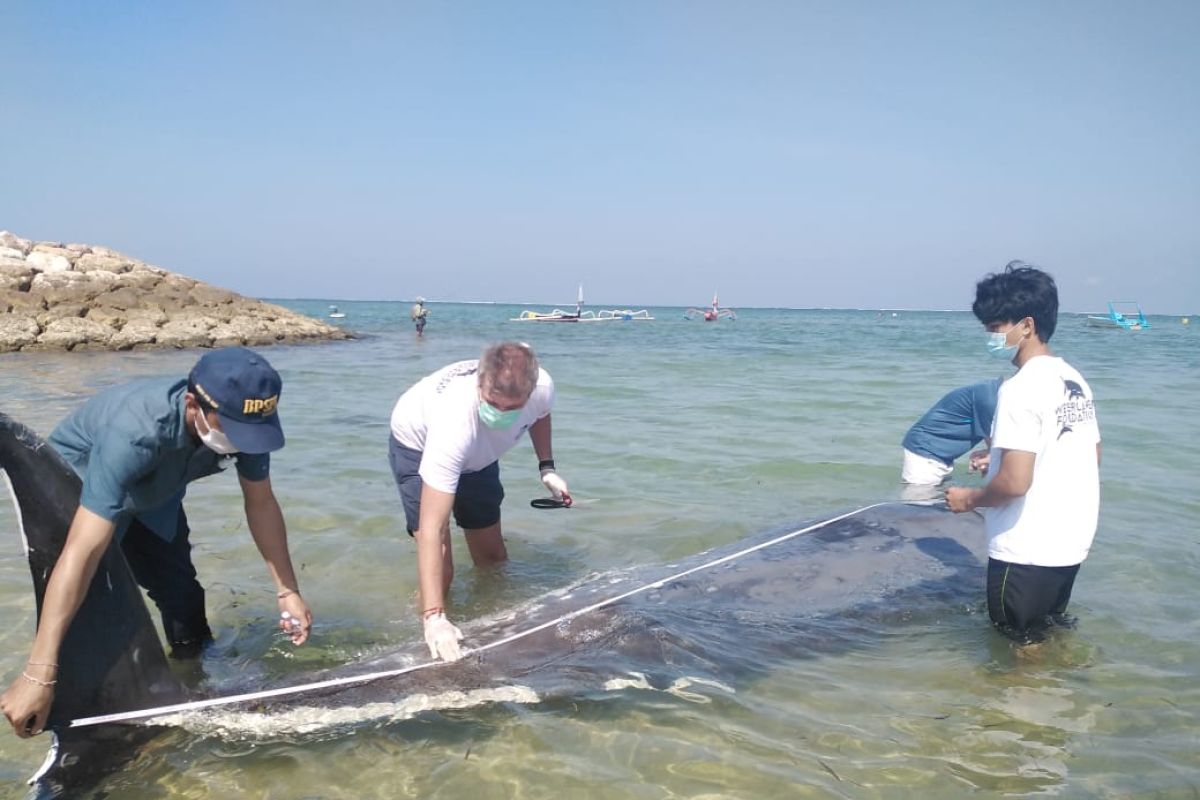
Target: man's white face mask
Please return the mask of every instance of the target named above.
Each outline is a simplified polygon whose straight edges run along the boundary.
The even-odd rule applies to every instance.
[[[196,420],[197,432],[204,445],[218,454],[229,455],[237,453],[238,449],[228,438],[224,432],[214,429],[208,424],[206,414],[202,409],[197,409]]]

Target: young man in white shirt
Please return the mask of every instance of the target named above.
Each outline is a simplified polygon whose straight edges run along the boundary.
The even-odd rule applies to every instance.
[[[452,661],[461,657],[461,631],[446,618],[444,605],[454,571],[448,530],[451,512],[464,532],[474,564],[486,567],[507,559],[500,521],[500,508],[504,493],[499,477],[499,458],[516,444],[526,430],[537,455],[543,485],[566,506],[572,503],[566,482],[556,474],[553,460],[550,413],[554,400],[554,386],[549,374],[540,368],[534,351],[524,343],[504,342],[487,347],[479,360],[454,363],[422,379],[400,397],[392,413],[388,458],[404,505],[408,532],[416,538],[420,595],[426,641],[432,657]]]
[[[952,487],[947,490],[947,504],[955,513],[984,508],[988,541],[988,604],[990,618],[1002,631],[1021,641],[1036,639],[1049,624],[1062,621],[1079,567],[1088,554],[1098,524],[1100,439],[1092,390],[1080,374],[1047,346],[1057,324],[1058,292],[1051,275],[1020,262],[1011,262],[1002,273],[990,274],[978,283],[973,311],[988,332],[988,351],[1011,359],[1018,371],[1000,387],[992,430],[988,482],[981,488]]]

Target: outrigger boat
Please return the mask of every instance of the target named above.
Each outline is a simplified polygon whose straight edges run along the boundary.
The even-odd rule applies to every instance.
[[[510,321],[537,322],[582,322],[650,320],[655,319],[644,309],[635,311],[627,309],[602,310],[595,312],[584,309],[583,288],[580,284],[574,313],[556,308],[549,312],[540,312],[529,310],[523,310],[517,318],[510,318]]]
[[[1146,330],[1151,327],[1139,304],[1135,301],[1109,301],[1108,306],[1109,312],[1107,316],[1101,315],[1088,315],[1087,324],[1092,327],[1124,329],[1134,331]]]
[[[718,294],[714,291],[714,295],[711,306],[709,309],[689,308],[684,312],[684,317],[688,319],[693,319],[702,318],[705,322],[716,321],[723,318],[725,319],[736,320],[737,316],[735,310],[728,308],[719,308]]]

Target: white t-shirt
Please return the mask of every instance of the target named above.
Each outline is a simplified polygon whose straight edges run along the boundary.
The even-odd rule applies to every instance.
[[[1026,496],[985,511],[990,557],[1012,563],[1045,566],[1069,566],[1081,563],[1087,556],[1098,524],[1099,484],[1096,446],[1100,440],[1093,393],[1079,373],[1059,357],[1038,356],[1025,363],[1017,373],[1001,385],[993,426],[989,479],[1000,472],[1004,449],[1035,453],[1032,482]]]
[[[514,424],[504,430],[489,428],[479,418],[478,359],[452,364],[422,379],[406,391],[396,403],[391,416],[391,433],[401,445],[423,453],[419,470],[422,481],[440,492],[455,493],[460,474],[482,470],[510,450],[529,427],[550,413],[554,399],[554,384],[547,372],[540,368],[537,385]]]

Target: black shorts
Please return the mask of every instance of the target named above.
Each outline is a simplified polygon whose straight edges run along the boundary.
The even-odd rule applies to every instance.
[[[460,476],[453,507],[454,518],[457,525],[466,530],[485,528],[500,522],[500,507],[505,494],[499,478],[499,462],[493,462],[479,471],[464,473]],[[389,433],[389,462],[403,503],[408,533],[412,534],[419,528],[420,500],[423,483],[419,475],[422,452],[403,446]]]
[[[988,558],[987,592],[989,615],[993,623],[1003,631],[1021,637],[1045,628],[1064,615],[1080,565],[1056,567],[1016,564]]]

